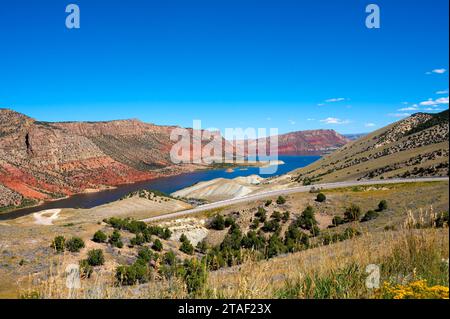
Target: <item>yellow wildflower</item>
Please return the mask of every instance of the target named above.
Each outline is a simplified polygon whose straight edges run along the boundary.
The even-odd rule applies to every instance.
[[[392,285],[391,283],[385,282],[381,290],[381,295],[383,298],[402,299],[449,299],[449,288],[444,286],[428,286],[427,281],[425,280],[418,280],[405,285]]]

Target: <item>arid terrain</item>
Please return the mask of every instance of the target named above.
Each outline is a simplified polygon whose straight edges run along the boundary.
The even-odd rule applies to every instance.
[[[175,126],[161,126],[145,123],[135,119],[104,122],[68,122],[52,123],[39,121],[8,109],[0,109],[0,212],[35,204],[42,201],[55,199],[83,192],[91,192],[109,188],[119,185],[152,179],[158,177],[174,175],[195,170],[216,167],[202,164],[173,164],[170,158],[170,151],[175,142],[170,140],[170,135]],[[318,130],[292,133],[280,137],[280,154],[322,154],[345,144],[348,140],[332,130]],[[217,139],[224,149],[227,142],[219,135]],[[191,159],[191,154],[181,154],[182,159]],[[187,129],[193,138],[198,138],[191,129]],[[200,141],[204,144],[210,141]]]
[[[448,212],[449,208],[448,149],[448,117],[437,117],[426,114],[418,114],[354,141],[303,169],[281,176],[265,179],[255,175],[230,179],[218,179],[199,183],[170,195],[150,190],[142,190],[131,193],[117,201],[89,209],[54,209],[40,212],[0,223],[0,297],[21,298],[431,298],[448,298]],[[380,270],[379,286],[371,288],[366,285],[368,265]],[[206,201],[215,204],[225,201],[225,205],[199,210]],[[388,161],[393,169],[379,170]],[[326,182],[346,181],[323,188]],[[76,269],[80,276],[70,277],[71,269]],[[422,177],[442,177],[432,181]],[[194,208],[194,214],[185,214]],[[166,215],[164,220],[154,219]]]
[[[442,259],[448,259],[448,231],[425,227],[428,220],[449,209],[448,182],[423,182],[336,189],[323,191],[327,199],[323,202],[316,201],[317,192],[293,194],[285,197],[282,203],[276,197],[209,211],[185,218],[179,218],[153,224],[171,230],[171,237],[159,240],[162,244],[162,251],[152,250],[160,256],[151,273],[153,279],[132,289],[127,286],[117,289],[114,282],[116,268],[122,265],[134,265],[137,254],[143,247],[152,248],[157,237],[153,236],[149,243],[132,244],[137,235],[124,229],[120,230],[124,247],[119,248],[107,243],[92,242],[93,234],[100,230],[110,237],[114,229],[106,220],[111,217],[129,217],[140,218],[154,214],[162,214],[189,207],[186,203],[145,192],[131,195],[123,200],[90,210],[68,210],[45,212],[6,222],[0,224],[1,261],[0,276],[1,297],[29,296],[35,294],[43,298],[65,298],[73,293],[72,297],[87,298],[96,291],[92,298],[152,298],[186,296],[187,292],[181,277],[173,276],[174,281],[168,281],[164,256],[171,252],[181,261],[205,257],[205,251],[197,243],[203,243],[209,249],[222,246],[230,231],[226,228],[217,231],[211,224],[217,214],[233,220],[243,236],[254,231],[266,240],[268,245],[275,232],[265,225],[280,213],[279,232],[282,237],[292,224],[300,218],[307,207],[311,206],[320,231],[319,235],[307,235],[309,230],[303,230],[309,238],[309,248],[300,248],[292,253],[280,251],[268,259],[250,255],[232,258],[228,265],[211,266],[203,293],[210,297],[272,297],[280,292],[291,279],[300,280],[302,274],[319,272],[324,273],[339,269],[350,263],[360,263],[359,268],[386,256],[396,243],[396,238],[406,238],[408,232],[406,225],[410,215],[424,223],[423,230],[417,229],[417,236],[433,237],[430,243]],[[95,267],[91,278],[81,279],[82,289],[69,291],[65,286],[65,268],[71,264],[78,264],[92,249],[101,249],[105,256],[105,264]],[[382,200],[387,201],[387,207],[371,220],[347,222],[332,228],[334,218],[338,216],[344,219],[346,208],[353,204],[361,209],[361,219],[365,212],[376,209]],[[79,236],[86,244],[79,252],[56,253],[50,242],[58,235],[67,237]],[[350,227],[360,235],[347,241],[323,245],[329,234],[340,234]],[[180,251],[180,237],[184,233],[195,248],[192,254]],[[260,209],[264,207],[265,222],[260,222],[255,230],[254,225]],[[375,247],[371,255],[365,247],[366,242]],[[138,213],[142,207],[147,207],[147,212]],[[347,254],[352,251],[357,251],[359,255]],[[317,261],[322,266],[318,270]]]

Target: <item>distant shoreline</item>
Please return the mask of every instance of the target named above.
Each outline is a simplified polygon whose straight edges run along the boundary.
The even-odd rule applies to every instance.
[[[258,167],[262,168],[274,165],[269,162],[276,162],[277,165],[281,165],[286,164],[282,161],[247,161],[242,163],[220,163],[215,166],[214,164],[208,166],[200,167],[184,172],[179,172],[162,176],[158,176],[140,181],[118,184],[114,186],[107,186],[98,189],[88,188],[76,193],[66,196],[37,201],[33,204],[21,206],[16,208],[8,209],[1,211],[0,209],[0,221],[10,220],[24,216],[34,212],[20,214],[22,211],[40,207],[47,208],[43,207],[47,204],[72,198],[78,195],[87,195],[91,194],[94,195],[103,192],[113,190],[130,185],[149,182],[163,178],[180,176],[198,171],[208,171],[223,170],[231,168],[236,169],[241,168]],[[10,218],[9,215],[13,215]]]

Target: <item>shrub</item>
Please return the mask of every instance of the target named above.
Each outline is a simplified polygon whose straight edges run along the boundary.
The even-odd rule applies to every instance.
[[[179,249],[180,249],[180,251],[184,253],[189,255],[193,255],[194,251],[194,247],[193,246],[188,239],[187,241],[183,241]]]
[[[317,225],[313,225],[311,229],[310,228],[311,234],[314,237],[319,235],[320,233],[320,229]]]
[[[100,249],[89,250],[87,260],[89,265],[92,266],[100,266],[104,264],[105,260],[105,258],[102,250]]]
[[[271,200],[267,200],[265,203],[265,207],[267,207],[271,205],[273,201]]]
[[[285,212],[284,212],[282,216],[282,220],[283,222],[287,222],[290,218],[290,213],[291,212],[287,211]]]
[[[435,226],[438,228],[448,227],[449,217],[449,213],[447,210],[446,212],[440,213],[436,219],[435,222]]]
[[[196,247],[197,251],[198,251],[203,254],[206,254],[208,250],[209,247],[205,240],[203,240],[199,242],[198,243]]]
[[[99,230],[94,234],[92,241],[93,241],[97,243],[105,243],[107,239],[107,236],[103,231]]]
[[[259,218],[263,216],[266,216],[267,210],[262,207],[258,207],[258,209],[255,215],[255,217],[258,217]]]
[[[109,219],[103,221],[108,224],[112,227],[117,230],[121,230],[124,229],[126,222],[125,220],[119,218],[113,217],[112,217]]]
[[[303,186],[308,186],[312,184],[312,180],[311,179],[307,177],[308,178],[304,178],[303,181]]]
[[[153,244],[152,247],[152,249],[159,252],[163,250],[163,246],[162,242],[158,239],[156,239]]]
[[[265,244],[265,240],[263,236],[259,236],[255,231],[250,231],[242,238],[241,242],[241,246],[245,248],[250,249],[259,250],[264,248]]]
[[[317,220],[315,218],[315,213],[313,207],[309,206],[307,206],[305,210],[302,213],[300,217],[296,220],[295,224],[296,226],[306,230],[312,230],[314,226],[318,224]]]
[[[163,277],[167,279],[169,279],[175,276],[180,276],[183,280],[182,276],[184,275],[185,269],[181,268],[184,267],[177,262],[174,265],[162,264],[158,269],[159,274]]]
[[[270,238],[268,242],[268,245],[266,253],[266,258],[271,258],[276,256],[286,251],[286,248],[278,235],[275,232]]]
[[[235,219],[233,217],[229,216],[225,219],[224,224],[224,226],[227,228],[235,224]]]
[[[276,203],[279,205],[282,205],[286,203],[286,199],[282,196],[280,195],[277,199]]]
[[[177,261],[175,253],[171,250],[170,251],[164,254],[162,262],[163,262],[163,264],[171,266],[175,265]]]
[[[53,241],[51,245],[51,246],[57,253],[61,253],[64,252],[65,248],[65,238],[62,236],[56,236]]]
[[[242,233],[239,227],[237,226],[235,227],[230,229],[229,233],[226,235],[220,247],[221,250],[228,250],[226,249],[233,250],[239,250],[242,238]]]
[[[93,272],[93,266],[90,265],[87,259],[84,259],[79,262],[80,275],[82,279],[83,278],[89,279],[91,276]]]
[[[226,266],[226,262],[222,255],[219,247],[214,247],[214,248],[210,250],[206,256],[206,262],[209,270],[214,271]]]
[[[143,236],[145,242],[148,243],[152,242],[152,234],[150,230],[150,229],[147,228],[146,230],[142,232],[142,236]]]
[[[327,245],[341,241],[343,241],[361,235],[361,233],[353,228],[350,227],[345,229],[342,233],[334,233],[332,234],[328,233],[324,234],[321,238],[324,245]]]
[[[144,283],[148,281],[150,277],[150,271],[147,265],[141,261],[136,261],[133,265],[127,266],[120,266],[116,268],[116,279],[120,285],[133,285],[137,283]]]
[[[72,238],[67,241],[66,240],[65,246],[68,251],[73,252],[78,252],[83,248],[85,247],[84,241],[81,238],[77,237],[72,237]]]
[[[276,220],[269,220],[271,221],[266,221],[261,229],[265,232],[277,232],[281,227],[278,221]]]
[[[188,293],[195,296],[203,289],[206,283],[207,277],[207,273],[206,266],[205,262],[200,262],[195,258],[191,260],[185,260],[184,264],[184,268],[185,272],[183,277]]]
[[[124,228],[130,232],[134,234],[142,233],[143,232],[147,229],[147,225],[145,222],[133,220],[127,220],[124,224]]]
[[[181,241],[179,242],[183,242],[188,241],[188,239],[186,235],[184,234],[181,235],[179,240]]]
[[[276,220],[278,222],[280,222],[282,218],[282,216],[280,212],[276,211],[275,210],[271,216],[271,219]]]
[[[316,198],[316,201],[321,203],[326,201],[326,197],[323,193],[319,193]]]
[[[147,231],[150,235],[154,235],[159,237],[159,238],[167,240],[168,239],[172,236],[172,235],[171,231],[167,228],[163,228],[159,226],[151,226],[147,227],[148,231]]]
[[[254,219],[251,225],[250,226],[251,229],[255,230],[259,228],[260,221],[258,220],[260,219]]]
[[[377,218],[379,215],[378,213],[372,210],[369,210],[363,217],[361,221],[362,222],[366,222]]]
[[[285,243],[286,247],[289,252],[294,252],[307,248],[309,245],[309,239],[307,235],[302,232],[293,224],[291,224],[285,234]]]
[[[114,247],[120,248],[119,249],[123,247],[123,243],[121,239],[121,235],[119,231],[118,230],[114,230],[112,234],[109,238],[109,243]]]
[[[301,216],[306,219],[315,219],[315,215],[314,208],[310,206],[307,206],[304,211],[303,211]]]
[[[171,235],[172,237],[172,231],[171,233],[170,229],[166,228],[164,229],[163,230],[160,235],[160,238],[166,240],[170,239]]]
[[[138,251],[138,259],[142,261],[143,262],[148,263],[152,260],[156,261],[158,258],[159,257],[158,254],[152,252],[150,248],[146,247],[141,247]]]
[[[386,210],[388,207],[387,201],[385,200],[383,200],[379,202],[378,207],[378,212],[380,212]]]
[[[136,234],[136,236],[130,240],[130,244],[133,246],[140,246],[146,242],[145,238],[144,236],[140,234]]]
[[[354,221],[358,221],[360,217],[361,213],[361,208],[358,206],[354,204],[352,204],[348,207],[347,207],[344,213],[345,219],[350,222]]]
[[[260,222],[265,222],[265,221],[267,218],[267,211],[262,207],[258,207],[258,210],[256,214],[255,213],[255,217],[257,217],[258,218]]]
[[[345,221],[342,217],[338,216],[334,216],[332,220],[332,225],[337,226],[341,225],[345,223]]]
[[[225,221],[223,216],[219,214],[217,214],[212,220],[210,224],[210,228],[216,230],[224,230],[225,228]]]

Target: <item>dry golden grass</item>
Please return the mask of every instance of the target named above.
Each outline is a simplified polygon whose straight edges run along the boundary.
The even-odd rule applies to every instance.
[[[359,271],[351,275],[366,278],[360,274],[365,272],[365,267],[370,264],[377,264],[382,265],[388,261],[391,265],[397,263],[405,269],[417,269],[421,267],[432,267],[430,263],[447,259],[449,254],[449,236],[448,229],[426,229],[424,230],[403,230],[396,232],[389,232],[373,234],[366,234],[358,238],[327,246],[323,246],[298,253],[261,262],[248,262],[231,270],[218,272],[211,274],[208,284],[212,298],[267,298],[282,297],[283,291],[296,284],[312,279],[312,288],[319,279],[338,273],[342,270],[354,265],[359,267]],[[365,281],[361,280],[357,285],[350,286],[348,292],[340,297],[349,297],[366,298],[375,297],[374,292],[365,288]],[[297,298],[309,298],[313,296],[304,291],[300,291],[297,296],[287,296]],[[409,274],[397,274],[401,276],[414,275],[413,271]],[[442,275],[437,273],[428,275],[438,277]],[[446,285],[448,286],[448,267],[447,269]],[[359,291],[351,291],[352,288]]]
[[[242,299],[263,298],[374,298],[378,296],[376,290],[370,290],[365,287],[365,267],[370,264],[379,264],[382,268],[382,281],[404,283],[410,280],[425,279],[432,283],[448,286],[448,262],[446,270],[442,271],[442,261],[449,258],[449,236],[448,229],[431,229],[409,230],[405,229],[400,231],[371,234],[365,234],[360,237],[331,245],[318,247],[297,253],[279,257],[266,261],[247,260],[242,265],[210,273],[208,282],[198,298],[233,298]],[[110,273],[102,272],[96,273],[90,280],[81,280],[81,289],[67,289],[66,284],[67,276],[62,270],[63,261],[49,271],[49,279],[37,282],[30,279],[27,286],[22,289],[21,295],[26,298],[117,299],[127,298],[140,299],[189,298],[183,282],[176,278],[168,280],[151,280],[148,284],[132,287],[118,287],[114,285],[114,276]],[[324,283],[332,286],[323,288]]]

